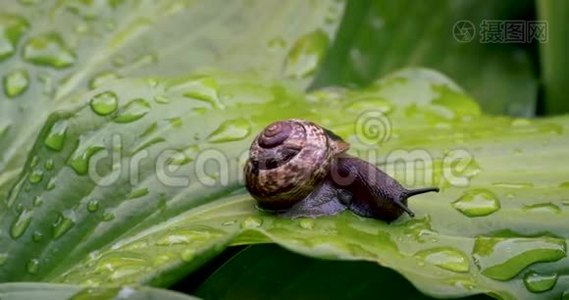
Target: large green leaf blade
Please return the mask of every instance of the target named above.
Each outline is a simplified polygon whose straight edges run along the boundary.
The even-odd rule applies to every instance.
[[[106,116],[99,115],[87,104],[76,111],[54,115],[38,139],[21,178],[9,199],[9,209],[3,213],[0,240],[4,260],[0,273],[2,280],[43,280],[95,285],[146,282],[156,285],[168,285],[231,244],[274,242],[294,251],[321,258],[373,261],[399,271],[423,292],[436,296],[453,297],[490,292],[506,298],[535,298],[560,295],[568,288],[567,267],[567,174],[560,161],[567,160],[569,118],[530,120],[482,116],[476,103],[445,77],[429,70],[405,70],[385,78],[363,90],[319,90],[306,95],[292,89],[240,75],[204,74],[168,79],[133,79],[111,82],[80,97],[83,104],[107,91],[117,94],[119,109]],[[272,120],[294,117],[310,119],[331,129],[353,144],[353,153],[371,161],[409,186],[438,185],[442,192],[414,198],[409,203],[418,216],[414,219],[403,217],[392,224],[356,216],[348,212],[332,217],[293,220],[260,213],[242,186],[241,169],[249,143],[255,133]],[[120,176],[108,186],[95,183],[97,176],[81,171],[87,157],[98,161],[95,175],[110,178],[113,170],[110,158],[94,159],[107,152],[119,154]],[[360,127],[370,111],[388,115],[379,119],[385,129],[376,138]],[[66,139],[61,151],[53,151],[53,139],[47,139],[57,122],[67,122]],[[178,168],[157,170],[155,164],[164,152],[167,162],[182,165]],[[190,184],[173,187],[168,180],[189,176]],[[128,103],[139,103],[142,98],[152,109],[139,106],[129,107]],[[421,159],[425,165],[405,165]],[[195,95],[218,95],[213,100]],[[116,135],[121,140],[120,147],[113,140]],[[137,161],[138,153],[147,153]]]
[[[78,105],[78,98],[73,97],[108,80],[123,77],[186,74],[194,69],[219,68],[226,70],[254,72],[268,78],[287,78],[300,87],[307,86],[323,56],[343,10],[343,3],[330,0],[314,2],[288,1],[284,4],[279,1],[215,1],[167,0],[159,1],[13,1],[3,4],[0,16],[0,46],[0,56],[0,82],[0,150],[0,198],[3,198],[18,174],[38,132],[50,113]]]

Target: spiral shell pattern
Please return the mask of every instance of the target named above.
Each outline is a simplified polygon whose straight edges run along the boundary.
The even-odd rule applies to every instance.
[[[257,201],[260,208],[271,210],[284,210],[290,207],[310,194],[313,189],[325,178],[329,171],[332,157],[347,150],[349,145],[327,130],[309,121],[293,119],[271,123],[256,137],[251,146],[249,157],[245,165],[244,172],[247,190]]]

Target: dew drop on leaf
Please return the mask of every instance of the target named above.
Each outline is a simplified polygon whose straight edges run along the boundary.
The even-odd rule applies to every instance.
[[[248,217],[242,221],[241,224],[241,228],[256,228],[261,226],[263,222],[263,220],[257,217]]]
[[[158,95],[154,97],[154,101],[159,104],[168,104],[170,102],[169,98],[168,98],[164,96]]]
[[[45,189],[48,191],[50,191],[54,189],[56,185],[55,184],[57,180],[56,177],[53,177],[49,179],[45,186]]]
[[[436,248],[428,249],[417,252],[414,256],[419,259],[436,266],[450,271],[464,273],[469,271],[470,264],[467,256],[460,250],[448,247],[438,247]]]
[[[234,219],[232,220],[226,221],[221,224],[223,226],[230,226],[236,224],[237,221]]]
[[[452,201],[452,206],[457,210],[463,214],[469,217],[478,217],[490,215],[500,209],[500,202],[494,194],[488,190],[482,189],[476,189],[465,192],[460,198],[453,202]]]
[[[491,184],[494,185],[492,186],[507,188],[514,188],[516,189],[529,188],[533,187],[533,184],[531,183],[510,182],[496,182]]]
[[[92,78],[89,82],[89,87],[90,89],[94,89],[100,86],[105,82],[113,80],[119,78],[119,75],[113,72],[109,71],[107,72],[103,72],[98,74]]]
[[[43,178],[43,171],[38,169],[34,169],[29,175],[28,178],[29,182],[33,184],[39,183]]]
[[[123,107],[119,110],[117,116],[113,120],[114,122],[121,123],[127,123],[132,122],[138,120],[146,115],[150,110],[150,104],[146,100],[138,98],[140,99],[134,99],[130,101]]]
[[[60,213],[58,217],[55,222],[55,223],[52,224],[53,232],[53,238],[56,239],[60,237],[73,227],[75,224],[75,218],[74,213],[73,211],[69,211],[64,213]]]
[[[27,262],[26,267],[26,269],[28,273],[32,274],[36,274],[39,270],[39,265],[40,263],[38,259],[31,259]]]
[[[518,274],[525,268],[530,265],[537,262],[552,262],[566,257],[566,247],[565,240],[546,236],[542,237],[530,238],[521,237],[511,238],[477,236],[475,242],[472,255],[476,264],[483,275],[496,280],[508,280],[514,277]]]
[[[0,62],[6,59],[15,53],[17,44],[18,42],[29,27],[28,23],[24,18],[17,16],[5,14],[0,14]]]
[[[554,273],[555,274],[541,274],[533,271],[529,271],[531,272],[526,273],[523,280],[526,287],[529,291],[535,293],[539,293],[547,291],[553,288],[558,280],[558,275]]]
[[[149,194],[149,192],[148,188],[144,187],[145,188],[140,188],[136,190],[131,191],[127,196],[127,199],[134,199],[142,197]]]
[[[51,159],[47,159],[44,164],[44,168],[49,171],[53,170],[54,166],[54,162],[53,159],[49,158]]]
[[[89,161],[94,154],[100,151],[105,147],[97,145],[86,146],[88,147],[83,146],[81,142],[80,142],[75,151],[72,155],[69,160],[69,164],[75,171],[79,175],[83,175],[87,174],[89,165]]]
[[[181,229],[170,232],[165,236],[157,240],[155,244],[159,246],[185,245],[192,243],[201,242],[206,241],[211,238],[212,234],[206,230],[195,230]]]
[[[322,30],[317,30],[299,38],[292,47],[287,56],[284,67],[284,76],[291,78],[305,78],[313,74],[314,74],[322,59],[328,47],[329,42],[328,37]]]
[[[118,104],[118,99],[117,95],[113,92],[109,91],[105,91],[94,96],[90,101],[90,105],[92,109],[95,113],[99,115],[104,116],[108,115],[112,113],[117,110]]]
[[[23,56],[24,60],[37,65],[42,65],[60,69],[68,67],[74,64],[76,60],[76,55],[64,42],[60,35],[56,33],[48,33],[31,38],[24,47]]]
[[[97,200],[90,200],[87,205],[87,208],[88,212],[96,212],[99,208],[99,201]]]
[[[401,226],[403,228],[403,232],[406,237],[411,238],[421,243],[428,242],[436,242],[438,239],[438,232],[434,231],[431,226],[431,220],[427,215],[426,217],[409,219],[409,220],[403,223],[396,225],[397,227]]]
[[[67,120],[60,120],[53,124],[44,140],[44,144],[50,149],[55,151],[59,151],[63,148],[65,141],[68,124]]]
[[[240,119],[230,120],[224,122],[213,132],[208,136],[207,140],[212,143],[221,143],[241,140],[248,136],[251,132],[251,128],[250,124],[246,120]]]
[[[34,197],[33,204],[34,206],[39,207],[43,202],[43,200],[41,196],[38,195]]]
[[[103,221],[110,221],[114,219],[115,217],[115,216],[112,212],[108,211],[104,213],[102,217],[103,219]]]
[[[536,204],[526,205],[522,209],[526,212],[538,213],[540,212],[551,213],[561,213],[561,208],[558,206],[552,203],[540,203]]]
[[[16,239],[23,235],[29,226],[31,222],[32,218],[32,211],[30,210],[24,209],[13,222],[10,229],[10,234],[13,239]]]
[[[217,82],[214,78],[208,77],[197,79],[186,82],[181,85],[177,85],[176,88],[184,88],[183,96],[195,100],[202,101],[206,103],[215,109],[224,109],[225,106],[221,103],[218,93],[218,86]]]
[[[39,241],[43,240],[43,234],[39,231],[34,231],[32,237],[33,241],[36,242],[41,242]]]
[[[3,84],[5,93],[7,97],[12,98],[20,95],[28,89],[29,83],[29,76],[27,70],[16,70],[5,75],[3,79]]]

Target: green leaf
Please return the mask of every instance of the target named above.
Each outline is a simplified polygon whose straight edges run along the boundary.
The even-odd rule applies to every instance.
[[[171,291],[139,286],[135,287],[123,286],[125,287],[94,287],[88,288],[72,285],[40,283],[24,282],[18,283],[8,283],[0,284],[0,297],[3,299],[15,300],[20,299],[24,300],[31,299],[57,300],[64,299],[71,299],[75,300],[86,299],[145,299],[188,300],[197,298],[192,297]]]
[[[362,90],[326,89],[305,94],[297,89],[239,74],[204,73],[172,78],[126,79],[110,82],[77,98],[82,107],[53,115],[43,129],[34,146],[22,174],[8,199],[8,209],[2,212],[0,280],[68,282],[92,285],[146,283],[163,286],[174,282],[231,244],[274,242],[296,252],[319,258],[372,261],[398,271],[424,293],[439,297],[457,297],[485,292],[509,298],[559,297],[569,286],[567,248],[568,181],[563,163],[567,158],[569,117],[531,120],[483,116],[475,102],[444,76],[430,70],[409,70],[395,73]],[[249,144],[256,133],[270,121],[292,117],[310,119],[330,129],[352,143],[352,153],[373,162],[408,186],[437,185],[442,193],[419,196],[409,202],[417,218],[403,217],[391,224],[355,216],[350,211],[331,217],[292,220],[259,212],[242,185],[242,167]]]
[[[486,113],[505,114],[516,116],[534,116],[537,97],[537,80],[528,49],[523,43],[489,43],[482,40],[485,33],[481,32],[483,20],[519,20],[521,15],[529,15],[534,5],[532,1],[488,1],[466,0],[456,1],[444,0],[416,3],[416,1],[362,0],[348,1],[346,13],[336,38],[316,78],[315,87],[340,85],[347,86],[365,86],[380,77],[404,67],[427,67],[439,70],[451,77],[480,103]],[[469,35],[462,38],[456,35],[455,25],[462,23],[469,25]]]
[[[10,185],[14,182],[41,127],[52,112],[73,107],[81,103],[76,96],[107,81],[123,77],[186,74],[193,70],[211,68],[260,73],[266,78],[287,78],[297,86],[303,87],[308,84],[325,51],[343,11],[343,3],[332,0],[309,2],[301,0],[287,1],[285,5],[280,1],[196,1],[192,0],[136,1],[11,1],[2,4],[0,15],[0,148],[0,199],[4,198]]]

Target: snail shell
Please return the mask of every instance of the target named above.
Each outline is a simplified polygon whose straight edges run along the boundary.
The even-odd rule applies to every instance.
[[[303,120],[291,119],[270,124],[256,137],[251,146],[249,157],[244,170],[247,190],[257,200],[259,207],[269,210],[283,210],[289,208],[309,195],[320,182],[326,177],[329,172],[333,157],[348,150],[349,144],[332,134],[328,134],[325,129],[311,122]]]
[[[413,218],[414,214],[407,206],[407,199],[412,196],[432,191],[439,192],[438,188],[434,187],[409,190],[405,188],[394,179],[371,164],[358,158],[344,153],[349,149],[349,145],[334,133],[311,122],[297,119],[292,119],[271,123],[256,137],[251,146],[249,157],[244,169],[246,188],[258,204],[259,208],[280,213],[290,217],[312,217],[335,214],[343,210],[348,209],[361,216],[379,219],[390,222],[396,219],[405,212]]]

